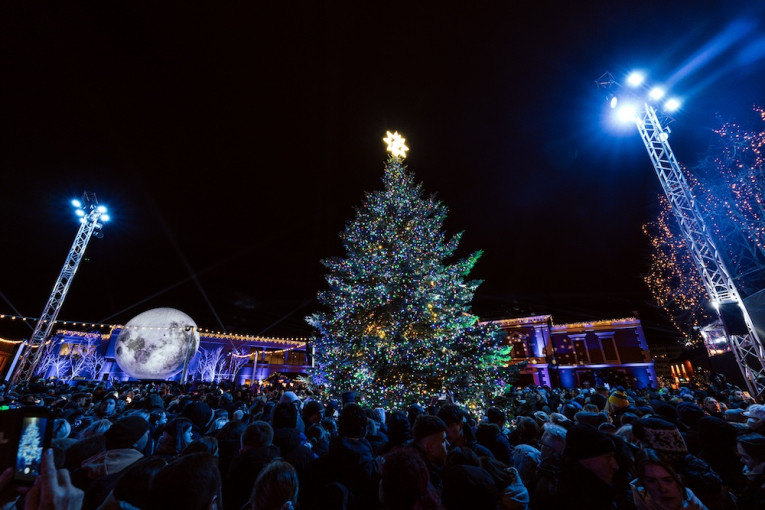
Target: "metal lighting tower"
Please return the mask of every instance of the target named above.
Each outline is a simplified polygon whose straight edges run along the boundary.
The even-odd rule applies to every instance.
[[[667,125],[671,118],[663,113],[658,113],[655,107],[647,100],[628,93],[628,101],[622,112],[624,120],[634,121],[642,138],[661,184],[689,247],[695,264],[701,275],[711,301],[724,328],[728,340],[751,395],[760,401],[765,395],[765,350],[730,273],[726,267],[704,221],[694,197],[668,142],[670,130]],[[746,335],[732,334],[720,312],[721,304],[737,304],[747,328]],[[609,72],[597,80],[598,86],[609,89],[612,109],[620,106],[623,98],[619,96],[624,90]],[[632,73],[626,81],[634,87],[641,87],[643,81],[641,76]],[[658,88],[652,88],[647,96],[655,102],[663,98],[664,92]],[[665,109],[672,110],[672,106],[669,102],[665,103]]]
[[[43,347],[50,334],[75,274],[81,261],[91,236],[103,237],[101,230],[105,222],[109,220],[106,207],[99,205],[95,193],[85,191],[81,200],[73,200],[72,204],[76,209],[76,213],[80,218],[81,224],[69,253],[48,300],[30,338],[21,345],[5,377],[13,385],[20,381],[26,381],[31,379],[44,351]]]

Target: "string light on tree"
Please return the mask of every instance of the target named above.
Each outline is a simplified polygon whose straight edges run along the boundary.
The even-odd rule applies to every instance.
[[[480,282],[465,280],[482,253],[476,252],[464,259],[450,262],[461,238],[461,233],[447,240],[443,227],[447,209],[433,198],[424,198],[422,188],[402,164],[407,148],[400,134],[388,132],[385,139],[390,155],[385,167],[382,190],[370,192],[341,236],[346,255],[321,261],[328,270],[326,277],[328,289],[319,293],[318,301],[327,310],[308,317],[308,322],[316,328],[314,382],[327,384],[338,391],[351,390],[361,393],[367,401],[378,404],[410,403],[448,388],[464,401],[479,400],[483,402],[498,388],[498,380],[512,378],[504,371],[508,360],[496,355],[505,335],[497,325],[480,323],[470,311],[470,303]]]

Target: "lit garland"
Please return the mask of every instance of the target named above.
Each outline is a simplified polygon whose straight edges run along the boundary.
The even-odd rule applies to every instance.
[[[318,293],[318,301],[329,310],[307,317],[308,322],[317,329],[314,382],[327,384],[337,393],[347,390],[359,391],[369,403],[399,405],[423,400],[447,387],[465,401],[486,399],[498,386],[499,368],[507,366],[509,356],[498,348],[505,336],[498,324],[480,322],[470,311],[470,303],[480,282],[465,280],[482,252],[478,252],[451,264],[445,264],[457,248],[461,234],[447,240],[443,228],[447,208],[433,198],[423,198],[422,188],[404,167],[402,154],[392,154],[386,165],[383,181],[384,189],[367,194],[365,202],[341,235],[347,258],[333,258],[322,261],[328,271],[326,278],[329,289]]]
[[[118,329],[122,330],[126,329],[133,330],[164,330],[168,331],[196,329],[197,332],[209,338],[244,341],[252,341],[281,344],[297,344],[290,349],[306,347],[307,339],[303,338],[277,338],[217,332],[208,329],[194,328],[188,326],[172,327],[131,325],[109,324],[56,320],[53,324],[59,324],[63,326],[85,327],[114,330]],[[0,314],[0,319],[27,321],[36,322],[39,318],[12,315]],[[60,330],[56,332],[73,335],[84,334],[80,331],[76,331]],[[20,341],[5,341],[11,343],[20,343]]]

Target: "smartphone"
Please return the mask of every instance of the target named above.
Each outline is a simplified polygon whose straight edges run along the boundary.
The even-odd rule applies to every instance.
[[[18,407],[0,411],[0,465],[14,466],[14,482],[27,485],[33,483],[40,473],[40,467],[44,449],[50,447],[53,419],[48,409],[39,407]]]

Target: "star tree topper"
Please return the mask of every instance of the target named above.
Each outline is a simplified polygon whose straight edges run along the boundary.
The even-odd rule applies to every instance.
[[[397,132],[392,133],[389,131],[387,131],[387,136],[382,140],[388,144],[387,151],[390,152],[392,157],[402,159],[406,158],[406,153],[409,149],[405,144],[405,139]]]

